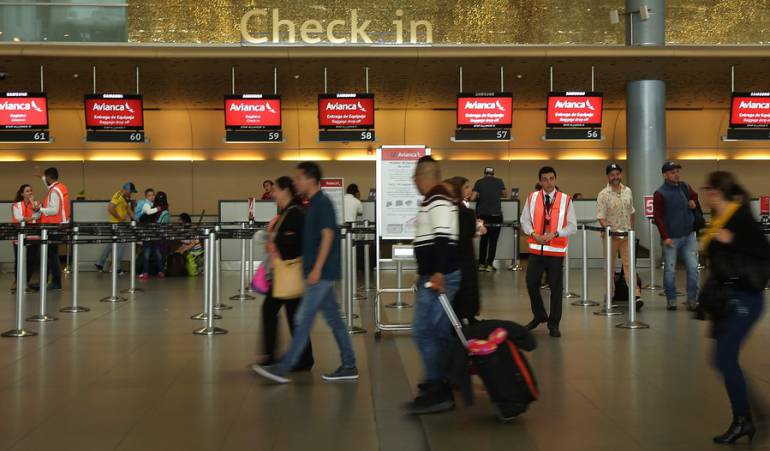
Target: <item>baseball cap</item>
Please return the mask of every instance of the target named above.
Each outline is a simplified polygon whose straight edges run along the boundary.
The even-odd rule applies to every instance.
[[[662,173],[665,173],[672,170],[681,168],[682,166],[673,161],[668,161],[663,164],[662,169]]]
[[[611,171],[616,170],[621,172],[623,171],[621,167],[617,164],[616,163],[612,163],[606,166],[606,174],[609,174]]]
[[[124,184],[122,188],[125,190],[129,191],[131,193],[137,193],[134,183],[130,182],[128,182]]]

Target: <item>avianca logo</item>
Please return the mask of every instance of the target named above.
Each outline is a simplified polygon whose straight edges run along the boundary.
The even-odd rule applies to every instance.
[[[595,107],[591,104],[590,100],[586,100],[581,102],[577,101],[565,101],[557,100],[555,104],[555,108],[570,109],[587,109],[595,112]]]
[[[234,102],[230,104],[229,111],[240,112],[263,112],[268,111],[271,113],[276,114],[276,112],[269,102],[263,104],[259,104],[239,103]]]
[[[470,110],[487,109],[496,109],[500,111],[505,111],[505,109],[502,105],[498,99],[494,102],[482,102],[475,100],[470,100],[466,101],[465,108]]]
[[[18,103],[10,102],[6,101],[0,104],[0,111],[28,111],[33,110],[41,113],[44,111],[39,107],[34,100],[33,100],[28,103]]]
[[[395,156],[395,157],[400,158],[419,158],[422,156],[418,153],[398,152]]]
[[[338,111],[342,110],[349,111],[354,111],[359,110],[362,112],[366,113],[367,109],[359,102],[355,104],[349,103],[340,103],[328,102],[325,109],[327,110]]]
[[[127,101],[123,104],[118,104],[106,103],[94,102],[92,105],[92,111],[106,111],[120,112],[127,111],[131,113],[135,113],[134,108],[133,110]]]
[[[745,101],[741,101],[739,107],[739,108],[744,109],[770,109],[770,102],[761,102]]]

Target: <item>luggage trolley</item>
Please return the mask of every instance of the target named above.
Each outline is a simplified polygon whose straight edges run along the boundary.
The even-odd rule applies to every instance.
[[[396,244],[392,246],[392,259],[380,259],[379,245],[377,249],[377,264],[376,279],[377,291],[375,297],[374,307],[375,311],[375,338],[380,339],[382,331],[410,331],[413,325],[406,323],[387,324],[382,322],[382,309],[381,300],[382,294],[389,293],[395,293],[398,301],[385,307],[401,309],[412,307],[401,300],[404,293],[413,293],[416,286],[402,287],[403,269],[404,263],[414,261],[414,250],[412,245]],[[380,265],[384,262],[394,262],[396,265],[396,288],[383,288],[381,278],[381,269]]]

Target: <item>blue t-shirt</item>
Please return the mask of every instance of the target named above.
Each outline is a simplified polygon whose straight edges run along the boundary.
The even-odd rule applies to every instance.
[[[336,216],[333,204],[324,192],[319,191],[310,200],[310,204],[306,213],[303,231],[303,267],[305,276],[309,275],[313,268],[317,259],[322,237],[322,230],[329,229],[334,232],[334,239],[330,250],[321,272],[321,280],[339,280],[341,276],[340,240],[337,231]]]

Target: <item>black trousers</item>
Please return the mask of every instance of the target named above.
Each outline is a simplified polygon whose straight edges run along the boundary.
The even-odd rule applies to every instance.
[[[51,278],[53,285],[57,286],[61,286],[61,269],[59,255],[58,244],[48,244],[48,273]],[[42,281],[41,279],[41,284],[48,282],[46,281]]]
[[[27,251],[26,254],[25,270],[26,282],[28,286],[34,273],[36,268],[39,268],[39,251],[40,245],[31,244],[26,246]],[[18,260],[18,244],[13,244],[15,260],[14,263],[14,275],[17,276]]]
[[[529,254],[526,277],[527,288],[530,299],[532,312],[535,318],[542,321],[547,319],[549,328],[558,327],[562,314],[563,267],[564,257],[545,256],[533,254]],[[542,277],[545,272],[550,287],[550,315],[546,313],[540,289]]]
[[[487,234],[480,236],[479,247],[479,264],[484,265],[492,265],[495,259],[498,241],[501,230],[499,226],[487,227]],[[501,224],[503,220],[503,215],[480,215],[479,219],[483,220],[485,224]]]
[[[272,288],[266,296],[262,306],[262,315],[263,335],[264,353],[269,361],[273,361],[278,360],[278,356],[274,355],[277,343],[278,325],[278,318],[281,308],[285,306],[286,313],[286,317],[292,336],[294,332],[294,317],[301,303],[301,298],[291,299],[277,299],[272,296]],[[311,343],[309,340],[306,348],[296,368],[308,368],[312,367],[314,363]]]

